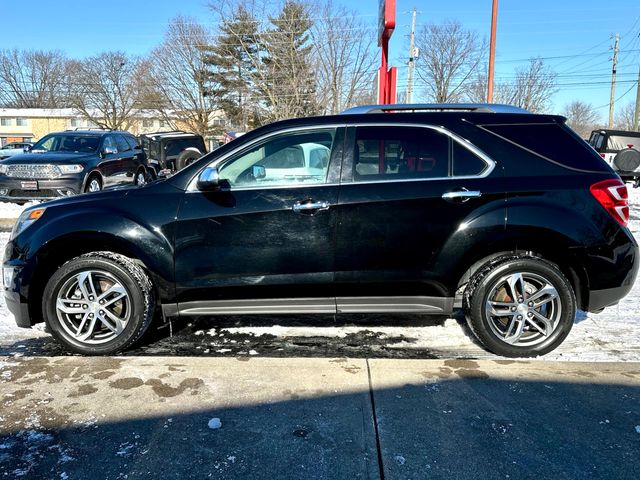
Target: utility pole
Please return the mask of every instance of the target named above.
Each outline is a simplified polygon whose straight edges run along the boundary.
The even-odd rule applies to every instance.
[[[415,31],[416,13],[416,9],[414,6],[412,13],[412,19],[410,39],[410,53],[408,65],[408,72],[406,94],[406,98],[405,102],[408,104],[412,104],[413,78],[413,73],[415,58]]]
[[[635,111],[633,125],[633,130],[638,131],[640,131],[639,127],[640,117],[640,67],[639,70],[637,84],[637,89],[636,96]]]
[[[487,103],[493,103],[494,74],[495,54],[497,22],[498,0],[493,0],[492,7],[491,33],[490,38],[490,45],[489,60],[487,85]]]
[[[611,89],[609,111],[609,122],[608,126],[610,129],[613,128],[614,109],[615,95],[615,86],[617,69],[618,55],[619,36],[616,32],[615,37],[613,60],[612,72]]]

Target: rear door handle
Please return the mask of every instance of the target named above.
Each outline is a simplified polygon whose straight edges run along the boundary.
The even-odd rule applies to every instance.
[[[445,200],[456,203],[462,203],[467,201],[473,198],[478,198],[482,196],[482,192],[475,190],[470,191],[465,188],[461,188],[463,189],[446,192],[441,196]]]
[[[328,210],[330,207],[330,203],[325,201],[319,201],[307,200],[305,201],[299,201],[294,204],[292,208],[293,212],[302,214],[313,215],[319,211]]]

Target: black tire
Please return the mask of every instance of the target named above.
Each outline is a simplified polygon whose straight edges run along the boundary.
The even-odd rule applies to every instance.
[[[101,191],[103,187],[102,179],[101,179],[100,175],[96,174],[92,174],[87,180],[84,190],[85,193],[90,193],[94,192]],[[97,184],[97,190],[93,190],[95,184],[96,186]]]
[[[627,148],[619,151],[614,158],[613,163],[617,171],[624,172],[633,172],[637,170],[640,166],[640,151],[631,148]]]
[[[87,355],[111,355],[129,348],[143,336],[152,321],[155,308],[155,299],[151,282],[142,267],[129,258],[112,252],[100,251],[86,254],[75,258],[67,262],[52,275],[48,282],[43,295],[42,308],[46,324],[53,336],[68,350]],[[80,317],[85,313],[93,311],[98,318],[98,307],[101,313],[109,308],[112,315],[125,315],[127,318],[120,332],[107,328],[104,321],[94,320],[95,328],[91,328],[91,320],[85,319],[85,327],[87,332],[91,329],[93,335],[85,340],[76,338],[82,329]],[[99,294],[115,286],[127,293],[126,299],[113,303],[113,306],[98,306]],[[96,297],[89,297],[93,302],[85,301],[77,280],[78,276],[91,271],[92,278],[97,280],[94,287]],[[71,304],[71,308],[83,311],[73,315],[60,312],[57,307],[58,296],[71,300],[64,290],[75,291],[78,304]],[[94,280],[82,284],[90,295]],[[113,297],[106,296],[104,301],[108,305]],[[71,332],[71,328],[78,328],[75,337]],[[109,287],[108,280],[114,281]]]
[[[472,277],[468,284],[465,294],[465,312],[468,324],[479,342],[489,351],[507,357],[533,357],[546,354],[560,345],[568,335],[573,325],[576,312],[576,300],[572,285],[555,265],[541,258],[523,255],[512,255],[497,258],[480,268]],[[542,282],[553,288],[557,294],[542,295],[540,299],[551,299],[539,307],[529,306],[528,296],[535,299],[537,293],[542,291]],[[518,272],[524,280],[514,283],[516,292],[526,292],[521,297],[513,299],[508,285],[510,280],[517,277]],[[493,307],[500,309],[497,313],[505,315],[491,315],[488,311],[489,301],[506,304]],[[512,331],[514,335],[521,331],[519,340],[511,343],[506,340]],[[554,321],[547,324],[541,322],[538,318],[547,318],[547,314],[554,317]]]
[[[198,150],[194,148],[188,148],[179,154],[176,160],[176,169],[180,170],[189,165],[201,157],[202,153]]]

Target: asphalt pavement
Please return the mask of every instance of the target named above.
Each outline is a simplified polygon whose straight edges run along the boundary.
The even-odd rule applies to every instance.
[[[428,478],[465,479],[576,478],[639,479],[640,425],[640,363],[578,363],[506,361],[323,358],[83,357],[3,357],[0,367],[0,478],[56,479],[229,478],[344,479],[348,478],[395,479]]]

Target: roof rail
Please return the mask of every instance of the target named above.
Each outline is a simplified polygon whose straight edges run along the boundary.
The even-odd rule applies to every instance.
[[[112,129],[106,128],[101,128],[95,127],[97,128],[80,127],[77,127],[73,128],[64,130],[67,131],[113,131]]]
[[[402,104],[380,105],[373,105],[361,106],[350,108],[342,112],[342,114],[390,113],[397,112],[474,112],[497,113],[531,113],[523,108],[510,105],[500,104],[445,103],[443,104]]]
[[[185,131],[179,130],[171,130],[169,131],[163,131],[149,132],[140,134],[142,137],[142,135],[147,136],[158,135],[169,134],[190,133]]]

